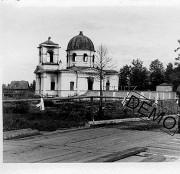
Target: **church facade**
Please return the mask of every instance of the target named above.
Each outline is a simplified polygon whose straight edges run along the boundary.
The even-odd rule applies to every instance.
[[[40,44],[38,48],[39,52],[39,63],[34,72],[36,76],[36,94],[43,96],[54,96],[65,97],[86,94],[87,91],[100,90],[100,81],[98,77],[99,72],[96,66],[96,54],[93,43],[88,37],[84,36],[82,32],[80,32],[79,35],[75,36],[69,41],[66,52],[67,52],[67,56],[66,69],[62,68],[62,63],[59,57],[59,49],[60,49],[59,45],[51,41],[49,36],[48,40]],[[119,80],[118,76],[118,72],[114,70],[104,70],[102,89],[105,91],[118,91],[118,84]]]

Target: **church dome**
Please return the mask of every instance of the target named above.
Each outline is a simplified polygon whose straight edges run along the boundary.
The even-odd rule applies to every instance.
[[[84,36],[82,31],[80,31],[79,35],[73,37],[69,42],[67,47],[67,51],[72,50],[84,50],[95,51],[94,49],[94,45],[93,43],[88,37]]]

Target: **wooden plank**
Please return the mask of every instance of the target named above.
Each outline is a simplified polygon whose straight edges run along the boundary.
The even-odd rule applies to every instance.
[[[135,155],[141,152],[148,150],[147,148],[143,147],[136,147],[132,148],[122,151],[108,155],[104,156],[88,161],[86,162],[113,162],[121,159],[126,158],[130,156]]]

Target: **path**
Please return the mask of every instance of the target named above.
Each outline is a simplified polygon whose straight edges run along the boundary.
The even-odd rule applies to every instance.
[[[138,147],[148,147],[150,153],[159,153],[167,155],[172,156],[180,157],[180,135],[178,134],[171,136],[163,132],[143,131],[127,130],[123,130],[116,126],[105,127],[73,131],[62,133],[53,133],[45,135],[40,135],[33,137],[29,137],[20,139],[12,140],[4,140],[3,147],[3,162],[7,163],[11,162],[16,163],[26,163],[30,162],[35,163],[49,163],[72,162],[86,162],[94,159],[98,157],[106,155],[125,150],[129,148]],[[129,159],[130,162],[135,160]]]

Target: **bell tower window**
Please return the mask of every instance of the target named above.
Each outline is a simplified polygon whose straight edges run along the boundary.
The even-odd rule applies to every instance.
[[[84,54],[83,57],[83,61],[85,62],[89,61],[88,60],[87,54]]]
[[[76,53],[73,53],[72,58],[72,62],[76,62],[76,55],[77,57]]]
[[[53,51],[48,51],[47,54],[47,62],[53,63]]]

